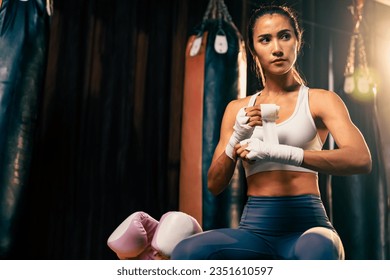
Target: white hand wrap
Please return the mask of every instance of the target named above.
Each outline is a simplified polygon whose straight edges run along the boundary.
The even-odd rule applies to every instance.
[[[276,129],[276,124],[275,122],[278,118],[279,108],[281,107],[275,104],[262,104],[260,105],[261,109],[262,122],[263,130],[263,138],[265,143],[279,144],[279,141]]]
[[[236,118],[235,124],[233,128],[235,130],[234,131],[226,147],[225,152],[227,156],[234,160],[233,154],[234,148],[235,145],[239,143],[243,140],[251,137],[252,133],[253,133],[254,127],[248,125],[247,123],[250,117],[246,116],[245,108],[241,108],[238,112]]]
[[[164,256],[166,257],[170,257],[173,250],[178,243],[185,238],[196,233],[202,232],[202,228],[196,220],[196,219],[189,215],[185,213],[178,211],[170,211],[163,215],[160,220],[154,236],[152,242],[152,247]]]
[[[250,160],[265,160],[270,161],[297,166],[299,166],[302,164],[304,152],[303,149],[291,146],[285,145],[264,143],[264,142],[257,138],[250,138],[252,139],[247,139],[240,142],[241,145],[249,144],[245,149],[249,152],[246,157]]]

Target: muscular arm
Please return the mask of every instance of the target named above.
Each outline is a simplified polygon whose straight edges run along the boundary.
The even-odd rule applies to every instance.
[[[327,91],[313,89],[310,95],[310,105],[315,119],[319,119],[329,131],[332,135],[336,143],[338,148],[333,150],[313,151],[304,151],[304,157],[302,166],[319,172],[337,175],[348,175],[360,173],[367,173],[371,171],[372,162],[370,152],[364,139],[360,131],[351,121],[347,108],[341,99],[334,93]]]
[[[227,144],[231,135],[232,135],[236,112],[237,114],[239,107],[236,100],[229,103],[225,110],[221,125],[220,134],[220,138],[213,155],[212,162],[208,171],[208,189],[212,194],[216,195],[222,192],[229,183],[232,177],[235,168],[236,162],[234,161],[226,155],[225,150]]]
[[[210,168],[208,174],[208,190],[215,195],[221,193],[229,183],[233,175],[236,163],[235,161],[236,157],[236,150],[233,150],[232,160],[225,152],[226,146],[227,146],[232,135],[234,131],[234,127],[236,122],[236,117],[241,108],[248,104],[248,98],[231,101],[226,108],[222,121],[220,133],[220,138],[215,150]],[[261,115],[259,106],[252,107],[247,107],[245,110],[246,116],[250,118],[246,122],[246,126],[253,127],[257,125],[261,125]],[[245,133],[238,137],[244,137]],[[236,133],[234,139],[237,135]]]

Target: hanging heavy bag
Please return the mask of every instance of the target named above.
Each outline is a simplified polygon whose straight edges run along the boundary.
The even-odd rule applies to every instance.
[[[34,133],[36,124],[40,97],[42,91],[45,72],[49,31],[49,17],[46,6],[52,2],[45,0],[14,1],[8,0],[2,0],[0,14],[0,256],[6,256],[12,244],[13,233],[23,191],[27,186]]]
[[[195,28],[187,43],[183,107],[180,179],[180,210],[190,214],[200,222],[204,230],[223,227],[237,227],[240,218],[245,198],[245,178],[241,163],[238,164],[230,184],[223,193],[215,197],[207,189],[207,175],[215,148],[219,140],[222,117],[226,106],[230,101],[246,95],[246,58],[244,42],[241,35],[234,24],[223,1],[211,0],[201,24]]]
[[[357,174],[349,176],[332,176],[333,211],[334,224],[343,241],[347,259],[388,259],[388,245],[386,237],[389,236],[388,219],[388,186],[384,165],[384,157],[381,140],[381,132],[379,128],[378,115],[376,104],[376,91],[375,82],[370,72],[366,58],[365,44],[359,28],[363,13],[364,1],[356,1],[354,8],[355,28],[351,40],[344,74],[345,78],[341,96],[349,110],[351,119],[357,125],[364,136],[371,152],[372,162],[372,171],[368,174]],[[355,68],[355,56],[357,56],[358,63]]]

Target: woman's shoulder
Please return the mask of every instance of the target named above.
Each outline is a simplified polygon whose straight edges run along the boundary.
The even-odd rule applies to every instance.
[[[339,95],[336,92],[324,89],[318,88],[310,88],[309,91],[309,100],[310,106],[312,110],[315,114],[327,113],[337,108],[344,109],[345,105],[343,101]],[[330,111],[329,108],[333,108]]]
[[[258,95],[258,93],[254,93],[256,94],[249,95],[245,97],[238,98],[231,101],[229,103],[227,107],[227,109],[239,111],[238,110],[243,107],[249,106],[249,104],[252,98],[254,98],[254,96]]]
[[[311,100],[319,102],[330,101],[341,101],[341,99],[337,93],[336,92],[320,88],[309,88],[309,96]]]

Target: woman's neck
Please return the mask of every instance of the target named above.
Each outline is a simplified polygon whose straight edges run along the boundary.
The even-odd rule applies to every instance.
[[[294,91],[298,88],[299,88],[301,84],[291,75],[286,75],[288,76],[267,76],[266,82],[264,87],[263,92],[268,94],[271,95]]]

